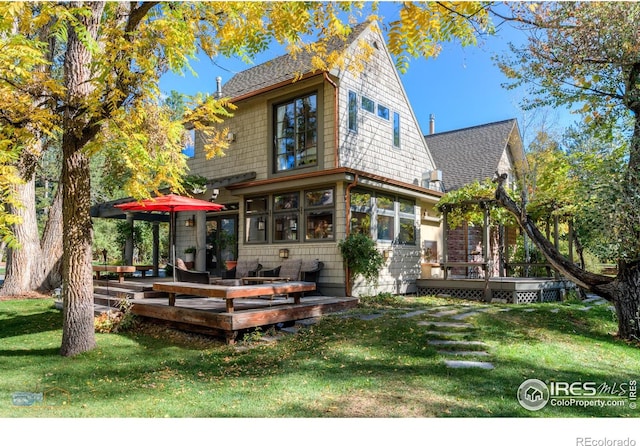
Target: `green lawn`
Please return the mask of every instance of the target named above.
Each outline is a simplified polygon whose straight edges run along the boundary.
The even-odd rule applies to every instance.
[[[249,336],[237,346],[226,346],[219,341],[145,324],[133,333],[97,334],[97,349],[72,358],[59,357],[61,315],[48,299],[0,301],[0,369],[4,371],[0,384],[0,417],[339,417],[637,417],[639,411],[628,408],[586,408],[548,407],[533,413],[521,407],[516,398],[517,389],[526,378],[549,381],[622,383],[637,379],[640,349],[613,338],[616,326],[612,312],[604,304],[583,312],[583,303],[522,305],[505,312],[496,311],[508,305],[496,306],[467,320],[477,327],[470,338],[485,341],[495,370],[451,369],[444,365],[444,356],[428,343],[431,327],[417,323],[436,319],[426,313],[401,318],[406,313],[450,304],[469,310],[481,304],[432,298],[404,298],[361,307],[350,316],[333,315],[294,334],[287,334],[270,343],[256,341],[259,336]],[[42,392],[54,388],[58,389],[49,403],[20,408],[11,402],[15,392]],[[377,313],[381,317],[365,320],[356,315]]]

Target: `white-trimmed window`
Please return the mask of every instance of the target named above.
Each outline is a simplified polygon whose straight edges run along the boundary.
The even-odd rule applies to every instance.
[[[388,121],[390,115],[389,108],[380,104],[378,104],[377,109],[377,116]]]
[[[363,96],[362,95],[361,102],[361,108],[366,111],[372,113],[374,113],[375,109],[375,102],[371,99],[367,97]]]
[[[414,200],[381,193],[376,193],[363,190],[356,190],[351,192],[350,197],[351,204],[350,209],[350,231],[363,233],[381,242],[415,245],[417,236],[416,229],[416,209]]]
[[[399,113],[395,112],[393,114],[393,146],[397,148],[401,147],[400,146],[401,137],[400,132],[400,117]]]
[[[349,91],[348,96],[348,127],[350,131],[357,132],[358,130],[358,122],[357,124],[358,114],[357,95],[354,91]]]

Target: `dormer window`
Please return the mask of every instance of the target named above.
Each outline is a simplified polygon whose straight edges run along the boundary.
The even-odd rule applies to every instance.
[[[280,172],[317,165],[318,128],[317,117],[317,93],[312,93],[275,106],[274,114],[275,118],[274,143],[274,158],[275,162],[274,171]]]

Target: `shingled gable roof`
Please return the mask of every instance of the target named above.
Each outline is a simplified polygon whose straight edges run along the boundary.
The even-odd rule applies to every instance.
[[[449,191],[457,189],[476,180],[482,181],[493,177],[497,169],[502,156],[514,131],[518,132],[517,119],[508,120],[425,136],[425,140],[438,169],[443,172],[443,180],[445,191]],[[522,150],[518,146],[515,150]]]
[[[311,73],[314,69],[311,60],[313,55],[303,50],[295,58],[288,53],[236,74],[227,82],[222,87],[223,96],[233,98],[241,97],[287,81],[291,81],[298,75]],[[328,52],[347,48],[372,22],[364,22],[353,27],[352,31],[345,40],[334,38],[327,46]]]

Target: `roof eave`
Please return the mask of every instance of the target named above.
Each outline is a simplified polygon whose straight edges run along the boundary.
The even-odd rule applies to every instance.
[[[241,101],[272,91],[276,90],[283,87],[288,86],[300,81],[323,75],[324,71],[319,71],[315,71],[309,72],[299,77],[292,77],[284,81],[259,89],[240,95],[231,98],[229,102],[234,103]]]

